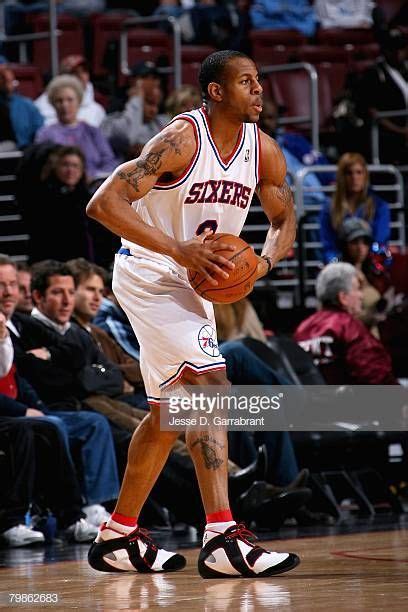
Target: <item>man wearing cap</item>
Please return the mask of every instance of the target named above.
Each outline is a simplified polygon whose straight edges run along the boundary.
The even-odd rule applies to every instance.
[[[82,100],[78,114],[78,119],[96,127],[100,126],[106,115],[104,108],[94,99],[94,87],[90,80],[90,73],[86,59],[82,55],[72,54],[63,58],[60,65],[60,74],[70,74],[77,77],[83,85],[84,91]],[[35,100],[35,104],[45,120],[45,125],[50,125],[57,121],[55,109],[49,102],[47,93],[45,92]]]
[[[384,320],[387,312],[394,303],[394,293],[387,267],[388,260],[391,256],[387,249],[384,255],[376,255],[370,249],[372,242],[372,231],[370,226],[365,220],[355,217],[344,220],[339,233],[342,255],[342,260],[351,263],[358,271],[361,284],[362,296],[362,308],[358,318],[367,326],[375,337],[380,338],[377,325],[380,321]]]
[[[159,75],[155,66],[152,62],[141,62],[132,68],[126,92],[126,98],[120,110],[108,115],[101,126],[102,131],[108,139],[117,156],[126,159],[138,156],[143,146],[165,126],[169,120],[168,115],[159,114],[159,108],[162,98]]]

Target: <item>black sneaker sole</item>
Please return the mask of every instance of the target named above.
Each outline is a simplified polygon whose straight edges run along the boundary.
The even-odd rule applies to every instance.
[[[201,577],[205,579],[236,578],[250,578],[252,579],[268,577],[278,575],[292,570],[300,564],[300,558],[295,554],[289,553],[289,557],[279,564],[264,571],[258,574],[238,575],[232,575],[219,572],[210,568],[204,563],[205,559],[203,558],[199,558],[198,565],[198,570]]]
[[[93,543],[88,553],[88,562],[91,567],[97,571],[113,573],[154,573],[152,574],[161,573],[166,573],[178,571],[182,569],[186,566],[186,561],[185,557],[179,554],[175,554],[164,563],[161,570],[153,570],[146,565],[139,568],[135,568],[134,570],[123,570],[112,566],[105,561],[103,557],[105,553],[100,550],[101,547],[96,543]]]

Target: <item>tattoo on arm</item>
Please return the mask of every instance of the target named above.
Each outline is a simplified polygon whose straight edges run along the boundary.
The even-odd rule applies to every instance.
[[[281,187],[277,188],[276,192],[277,196],[281,202],[285,205],[285,207],[289,206],[292,203],[293,199],[292,192],[289,186],[286,181],[285,181]]]
[[[157,175],[162,163],[161,159],[165,150],[165,147],[157,151],[148,153],[143,157],[138,159],[135,163],[134,168],[129,171],[119,171],[118,176],[120,179],[125,181],[134,188],[137,193],[139,190],[139,182],[144,176]]]
[[[181,139],[174,136],[164,136],[162,139],[163,142],[168,145],[171,150],[177,155],[181,155],[180,142]]]
[[[192,446],[192,448],[198,444],[200,445],[201,454],[202,454],[206,468],[211,470],[215,470],[219,468],[224,462],[221,458],[217,456],[217,450],[214,446],[224,447],[216,440],[212,438],[211,439],[208,435],[204,435],[196,439]]]

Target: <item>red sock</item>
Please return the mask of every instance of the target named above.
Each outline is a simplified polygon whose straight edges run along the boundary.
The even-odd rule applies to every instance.
[[[137,517],[129,517],[116,512],[113,512],[110,518],[107,522],[107,527],[115,530],[121,533],[128,534],[135,530],[137,526]]]
[[[214,512],[206,515],[206,521],[208,525],[208,523],[227,522],[232,521],[234,520],[232,516],[231,510],[229,508]]]

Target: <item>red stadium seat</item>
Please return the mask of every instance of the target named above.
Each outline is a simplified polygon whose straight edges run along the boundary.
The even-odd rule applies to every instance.
[[[303,70],[297,70],[288,72],[280,72],[267,75],[264,85],[265,96],[273,96],[278,104],[286,108],[285,116],[311,116],[310,95],[310,87],[308,74]],[[315,65],[318,75],[319,126],[321,130],[330,129],[330,119],[335,99],[343,89],[347,72],[347,66],[340,63],[323,62]],[[311,123],[293,125],[295,131],[309,132]]]
[[[16,79],[19,83],[16,92],[32,99],[36,98],[43,92],[43,81],[41,73],[37,67],[24,64],[7,64],[14,72]]]
[[[209,46],[199,45],[182,45],[182,85],[191,85],[198,86],[198,74],[203,60],[210,54],[216,50],[215,48]]]
[[[255,62],[261,66],[275,63],[281,63],[283,58],[285,63],[288,59],[282,57],[287,49],[292,50],[306,44],[307,40],[305,36],[300,33],[296,30],[252,30],[249,35],[252,51],[252,56]],[[281,58],[278,57],[277,53],[281,52]],[[280,47],[279,51],[276,47]]]
[[[58,16],[58,28],[63,32],[58,38],[59,58],[71,54],[84,54],[83,30],[80,20],[69,15],[62,14]],[[33,41],[32,61],[34,65],[38,67],[42,73],[46,73],[50,71],[51,63],[51,58],[50,43],[48,39]],[[48,14],[31,15],[28,20],[31,25],[34,32],[43,32],[49,30],[49,18]]]
[[[324,62],[331,62],[336,63],[349,64],[353,55],[354,49],[354,45],[342,46],[338,47],[327,45],[306,45],[298,48],[297,53],[298,60],[314,64]]]
[[[157,29],[137,28],[129,30],[128,38],[128,58],[129,67],[139,62],[147,60],[157,62],[158,58],[164,57],[172,64],[173,48],[172,38],[162,31]]]
[[[320,28],[317,33],[316,39],[319,44],[324,44],[338,46],[342,46],[348,44],[352,44],[356,45],[363,44],[367,44],[375,42],[374,35],[372,30],[359,28],[354,29],[338,28]]]
[[[106,15],[100,14],[94,15],[91,20],[93,47],[92,52],[92,64],[91,68],[92,72],[95,76],[105,75],[108,71],[104,65],[104,60],[107,44],[113,41],[119,44],[120,33],[122,24],[130,15],[122,13],[111,13]]]

